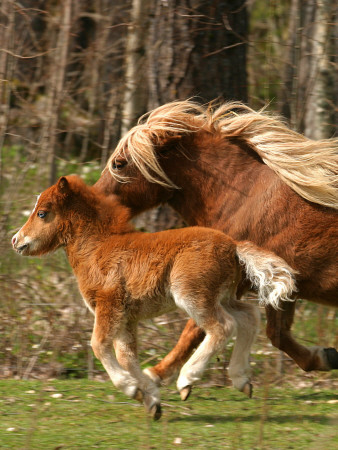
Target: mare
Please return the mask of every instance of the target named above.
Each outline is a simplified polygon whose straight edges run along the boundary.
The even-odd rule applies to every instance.
[[[166,202],[179,213],[188,225],[206,226],[221,230],[236,240],[249,240],[264,248],[272,251],[287,261],[297,272],[297,297],[333,307],[338,306],[338,213],[338,173],[338,139],[315,141],[289,129],[280,118],[264,111],[257,112],[240,103],[226,103],[216,108],[202,106],[194,101],[176,101],[161,106],[145,116],[121,139],[96,185],[102,193],[118,195],[122,204],[129,206],[133,215]],[[266,333],[273,345],[286,353],[305,371],[318,370],[325,371],[338,368],[338,354],[335,349],[316,346],[306,347],[295,340],[291,332],[295,309],[295,302],[285,304],[280,312],[266,305],[267,323]],[[159,382],[172,376],[180,367],[203,338],[203,333],[191,319],[172,352],[152,370],[153,378]],[[238,298],[246,289],[240,288]]]
[[[229,372],[235,386],[251,396],[251,385],[249,381],[249,361],[250,345],[257,332],[259,321],[255,308],[244,304],[236,299],[237,286],[244,280],[249,280],[256,287],[263,302],[278,308],[279,300],[288,300],[295,287],[292,269],[281,258],[246,241],[236,242],[219,231],[198,227],[164,231],[152,234],[136,232],[129,223],[130,212],[113,199],[109,199],[97,193],[95,188],[86,186],[77,176],[60,177],[58,182],[41,194],[27,222],[12,239],[13,248],[22,255],[43,255],[63,246],[78,282],[84,301],[95,317],[94,328],[91,343],[95,354],[103,364],[114,384],[126,394],[143,402],[155,420],[161,416],[159,389],[152,379],[141,370],[137,358],[137,325],[138,321],[180,308],[187,312],[205,332],[205,337],[194,354],[183,367],[178,378],[177,385],[183,400],[188,397],[193,383],[200,378],[210,357],[224,345],[233,334],[237,334],[236,345],[231,360]]]

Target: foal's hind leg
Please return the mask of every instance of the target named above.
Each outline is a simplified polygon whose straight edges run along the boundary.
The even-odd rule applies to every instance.
[[[201,378],[208,362],[212,355],[225,345],[227,341],[233,334],[236,328],[236,323],[232,316],[225,311],[221,305],[215,305],[206,310],[198,309],[191,314],[198,324],[205,331],[206,335],[202,342],[194,353],[182,368],[177,382],[177,386],[181,396],[182,400],[186,400],[190,393],[192,384]]]
[[[234,387],[243,392],[250,398],[252,395],[252,386],[250,381],[251,375],[250,360],[249,362],[251,347],[258,333],[260,321],[260,313],[258,308],[253,305],[235,300],[230,305],[223,305],[226,309],[235,319],[237,326],[237,333],[235,342],[229,365],[228,372],[229,376],[232,381]]]

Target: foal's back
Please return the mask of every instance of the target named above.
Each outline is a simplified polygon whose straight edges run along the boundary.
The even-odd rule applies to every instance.
[[[93,289],[93,285],[101,285],[103,290],[117,283],[124,287],[130,298],[141,299],[146,297],[163,298],[167,296],[169,290],[174,286],[184,286],[184,290],[189,290],[190,294],[203,291],[206,297],[213,288],[218,289],[221,283],[231,284],[233,280],[238,279],[238,268],[236,256],[236,244],[232,239],[220,231],[199,227],[191,227],[186,229],[162,231],[150,234],[136,231],[120,234],[115,234],[105,237],[90,256],[90,264],[86,261],[76,266],[74,270],[78,278],[81,290],[88,292]],[[97,242],[99,238],[92,234],[92,242]],[[158,303],[157,311],[162,309]],[[96,267],[95,273],[92,267]]]

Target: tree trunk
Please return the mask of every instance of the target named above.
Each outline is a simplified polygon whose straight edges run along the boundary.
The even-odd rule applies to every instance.
[[[320,2],[313,0],[293,0],[290,14],[289,43],[289,56],[286,66],[284,80],[285,92],[282,109],[282,113],[289,118],[292,126],[299,131],[314,139],[320,139],[333,136],[335,125],[335,117],[334,98],[337,98],[337,71],[334,59],[335,34],[337,33],[337,25],[334,20],[335,10],[333,0],[324,0]]]
[[[56,173],[56,164],[55,160],[56,146],[57,141],[56,136],[57,131],[58,115],[63,95],[64,80],[67,60],[71,19],[72,0],[64,0],[60,16],[60,27],[57,36],[57,44],[50,62],[49,71],[50,69],[50,82],[48,87],[46,112],[42,129],[41,144],[41,156],[43,161],[45,161],[45,166],[48,173],[48,181],[49,185],[55,183]]]
[[[2,153],[6,135],[8,122],[10,105],[10,80],[12,80],[13,74],[13,55],[9,54],[13,51],[13,45],[15,14],[13,5],[11,1],[5,0],[2,5],[0,13],[4,21],[1,25],[2,29],[0,44],[2,51],[0,51],[0,112],[1,116],[0,121],[0,187],[1,185],[3,173]]]
[[[308,95],[304,117],[304,133],[313,139],[322,139],[331,137],[334,124],[333,120],[332,99],[337,91],[337,69],[332,64],[330,57],[332,46],[331,36],[332,36],[333,27],[338,27],[332,20],[333,16],[332,12],[333,8],[332,0],[325,0],[317,4],[315,12],[314,23],[310,25],[312,30],[311,49],[312,51],[310,69],[308,76],[309,84]]]
[[[281,84],[282,88],[280,93],[281,99],[281,111],[282,115],[291,121],[295,116],[293,108],[295,107],[295,88],[294,88],[296,76],[295,72],[297,63],[297,39],[298,35],[297,31],[299,22],[299,14],[300,0],[291,0],[289,16],[288,39],[287,43],[288,55],[285,65],[284,72],[284,78]],[[295,123],[291,125],[295,127]]]
[[[139,116],[146,112],[147,106],[147,97],[148,95],[146,87],[147,83],[146,76],[146,52],[148,32],[148,18],[149,14],[150,0],[132,0],[131,22],[128,31],[126,54],[126,62],[125,85],[122,116],[122,124],[121,131],[122,135],[126,133],[135,122]]]
[[[247,15],[245,1],[241,0],[213,1],[204,1],[170,0],[166,2],[157,1],[150,29],[149,52],[149,108],[153,108],[159,105],[175,99],[181,99],[193,96],[200,96],[205,102],[216,98],[231,99],[247,101],[246,60],[247,25]]]

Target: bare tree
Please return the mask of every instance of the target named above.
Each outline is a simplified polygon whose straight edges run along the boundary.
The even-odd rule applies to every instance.
[[[147,90],[146,63],[146,59],[149,13],[151,4],[151,0],[133,0],[131,14],[131,23],[129,24],[126,51],[125,57],[126,61],[125,81],[121,133],[123,134],[128,131],[130,127],[134,124],[136,119],[146,111],[148,94]]]
[[[334,98],[334,91],[337,90],[337,70],[331,58],[332,43],[331,39],[333,28],[338,26],[333,21],[333,4],[331,0],[325,0],[321,2],[316,2],[316,7],[314,13],[314,20],[309,26],[309,42],[311,42],[311,54],[309,66],[309,71],[307,75],[300,73],[300,83],[308,84],[308,88],[306,92],[306,107],[304,115],[304,133],[308,136],[314,139],[321,139],[331,137],[333,125],[332,120],[332,98]],[[305,76],[307,80],[301,79],[301,74]]]
[[[10,84],[9,80],[12,78],[13,72],[13,55],[11,54],[13,50],[14,22],[14,10],[13,3],[9,0],[3,0],[0,11],[1,23],[3,31],[0,35],[0,47],[2,50],[0,53],[0,111],[1,115],[0,122],[0,184],[1,186],[2,174],[2,155],[4,140],[6,133],[9,116],[10,96]]]
[[[55,182],[56,173],[55,158],[58,116],[60,107],[63,97],[63,92],[69,42],[71,20],[72,0],[63,0],[62,7],[58,12],[59,26],[59,30],[57,31],[56,46],[55,50],[50,55],[49,75],[50,81],[48,84],[47,103],[45,113],[41,141],[41,152],[42,160],[47,162],[46,167],[49,172],[49,185]]]
[[[282,105],[282,113],[289,118],[293,127],[314,139],[320,139],[332,136],[334,128],[334,116],[335,112],[334,99],[337,95],[337,66],[334,55],[335,37],[337,26],[334,19],[335,11],[335,2],[331,0],[316,1],[292,0],[292,5],[290,10],[289,45],[289,52],[285,67],[284,84],[285,88],[281,93],[283,98]]]
[[[246,48],[248,28],[246,2],[242,0],[229,1],[169,0],[166,2],[156,1],[150,29],[149,54],[149,109],[178,98],[184,98],[196,95],[207,101],[217,98],[242,100],[247,101],[246,56]]]

